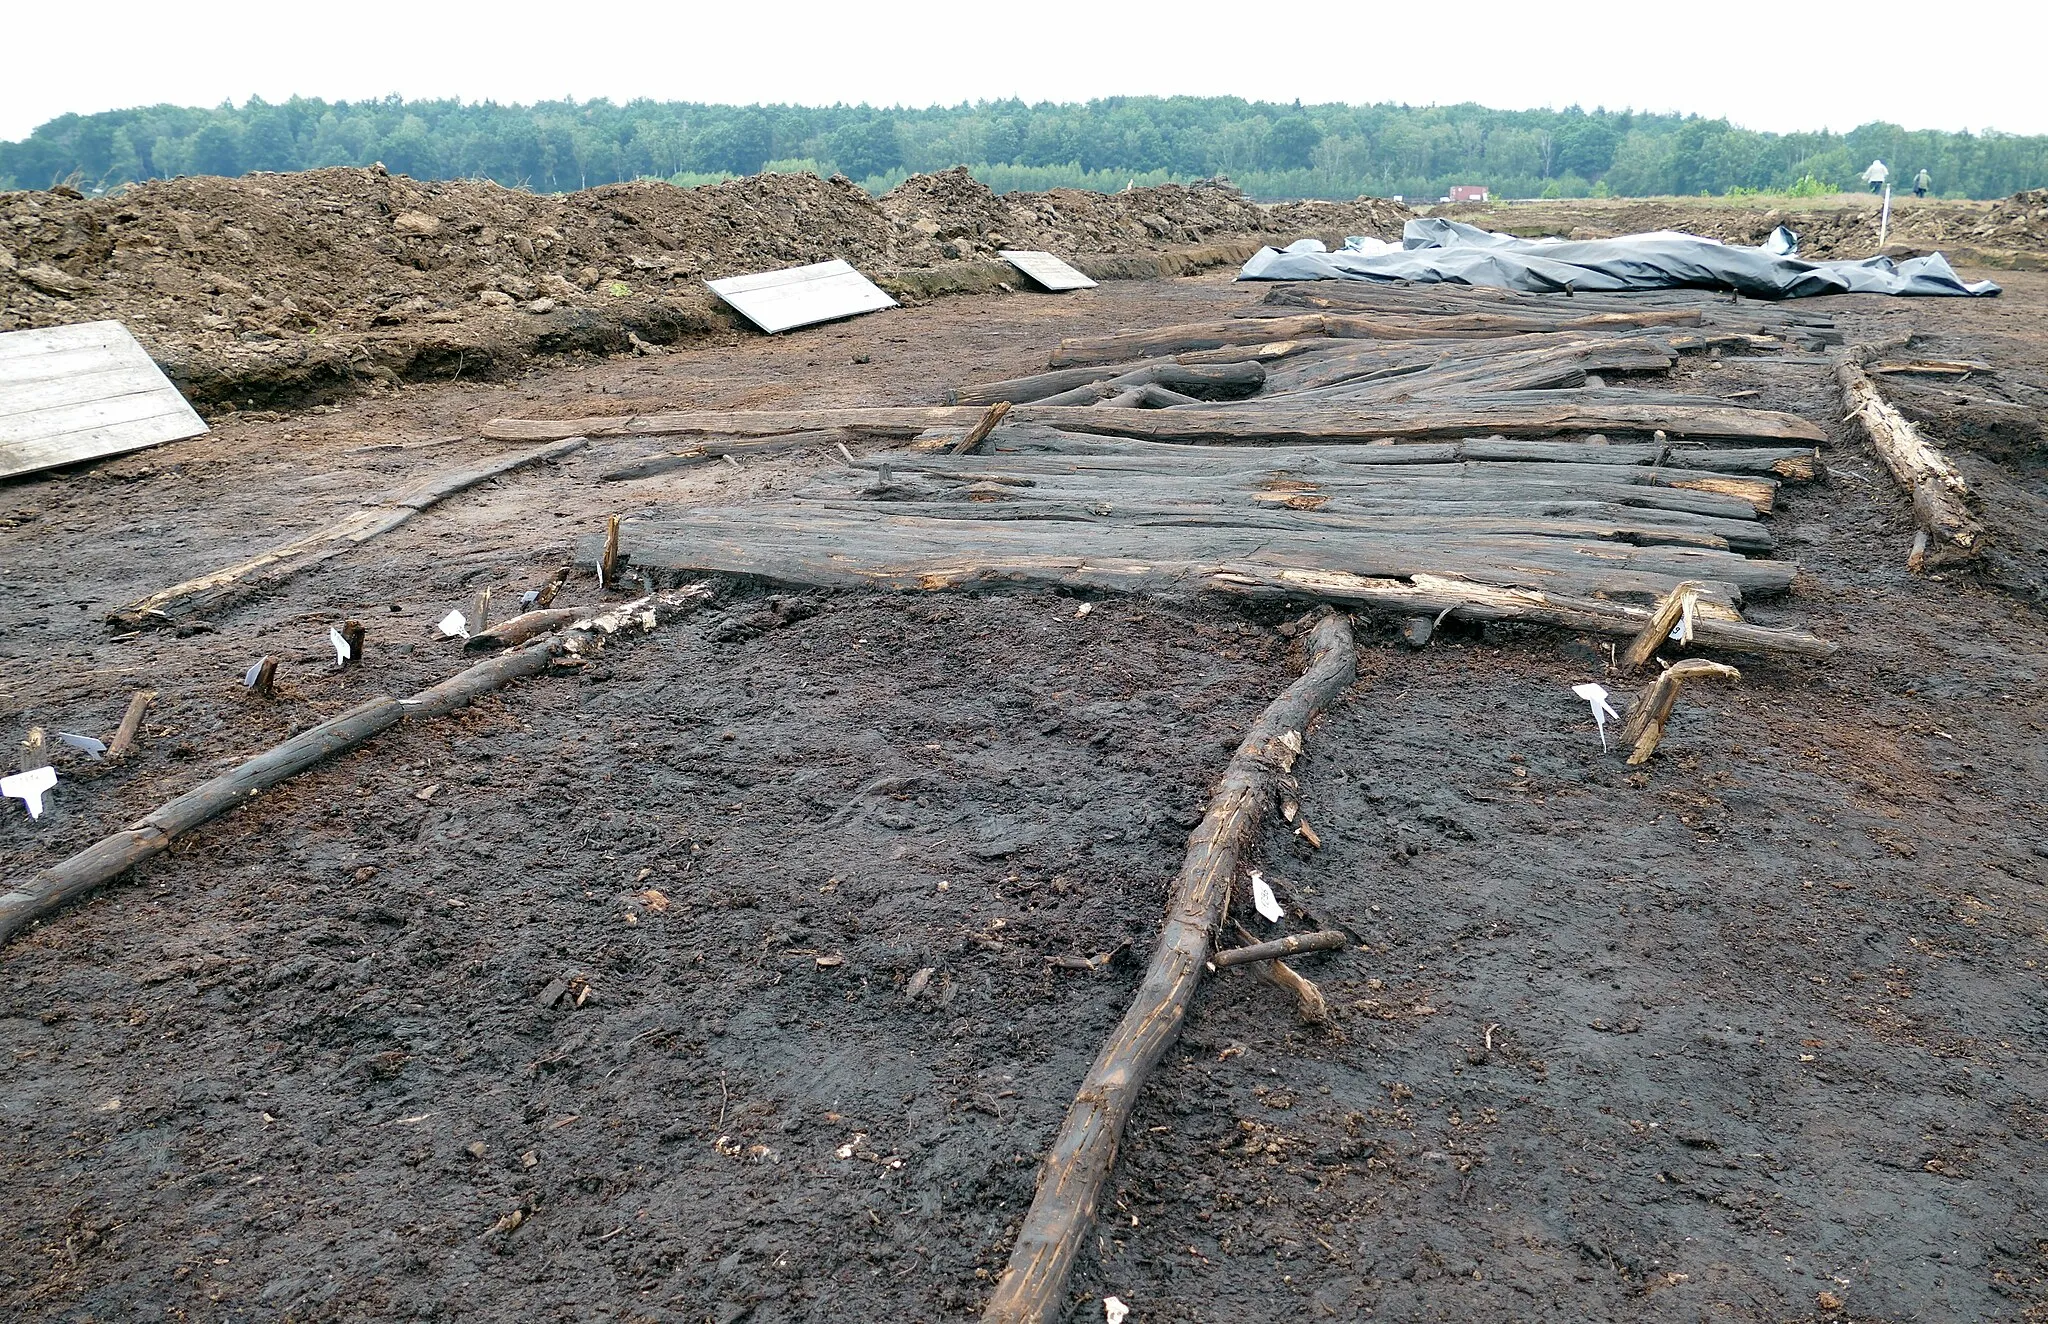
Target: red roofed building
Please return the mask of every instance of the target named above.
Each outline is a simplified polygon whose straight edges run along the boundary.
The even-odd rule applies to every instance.
[[[1489,189],[1485,186],[1467,186],[1451,186],[1449,197],[1452,203],[1484,203],[1489,201]]]

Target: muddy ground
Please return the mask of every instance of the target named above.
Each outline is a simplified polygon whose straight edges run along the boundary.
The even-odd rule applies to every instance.
[[[1137,975],[1129,955],[1082,973],[1047,958],[1147,950],[1188,832],[1239,731],[1294,672],[1297,613],[1107,599],[780,594],[727,587],[712,606],[573,675],[526,682],[445,721],[401,728],[198,832],[94,901],[22,936],[3,954],[0,1307],[36,1320],[969,1319],[1003,1264],[1041,1152]],[[1807,572],[1793,597],[1752,613],[1842,641],[1832,663],[1746,662],[1740,687],[1688,693],[1658,759],[1636,773],[1606,754],[1569,685],[1605,675],[1605,645],[1558,630],[1450,631],[1419,652],[1362,619],[1361,682],[1312,733],[1298,773],[1320,852],[1273,825],[1263,862],[1289,908],[1355,933],[1360,947],[1299,962],[1338,1007],[1335,1033],[1301,1025],[1286,997],[1242,970],[1214,976],[1142,1103],[1072,1287],[1075,1321],[1118,1294],[1139,1319],[2040,1320],[2048,1315],[2044,933],[2043,469],[2037,434],[1973,443],[1952,399],[1920,403],[1982,493],[2002,548],[1984,575],[1909,576],[1910,512],[1838,409],[1825,364],[1688,360],[1682,385],[1801,412],[1830,428],[1829,482],[1786,490],[1773,527]],[[81,846],[242,757],[374,693],[410,694],[468,661],[431,623],[482,587],[536,587],[603,516],[795,485],[825,454],[600,483],[657,443],[610,443],[464,496],[192,634],[109,635],[108,607],[319,525],[422,474],[498,452],[472,435],[492,415],[935,401],[948,386],[1030,372],[1060,336],[1182,321],[1260,297],[1214,277],[1111,284],[1073,296],[970,296],[789,335],[557,366],[500,382],[374,389],[314,413],[234,415],[208,437],[0,488],[0,654],[11,721],[106,734],[136,686],[160,689],[138,754],[118,768],[73,762],[41,823],[0,805],[0,873],[13,878]],[[1857,341],[1917,325],[1929,354],[1988,359],[1999,371],[1960,392],[2039,418],[2048,276],[2012,274],[2002,301],[1819,300]],[[325,628],[346,614],[371,625],[368,667],[327,671]],[[278,701],[250,702],[235,679],[263,651],[287,657]]]

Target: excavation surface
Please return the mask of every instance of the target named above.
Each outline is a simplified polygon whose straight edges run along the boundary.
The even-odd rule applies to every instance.
[[[1098,597],[776,593],[727,586],[706,610],[437,722],[408,724],[196,832],[89,903],[15,939],[3,959],[0,1304],[18,1318],[801,1320],[970,1318],[1004,1264],[1041,1155],[1157,934],[1166,885],[1236,736],[1297,670],[1300,610]],[[1688,357],[1671,387],[1798,413],[1826,428],[1827,481],[1787,489],[1770,523],[1800,582],[1752,614],[1841,642],[1831,662],[1745,660],[1739,686],[1688,691],[1658,757],[1638,771],[1605,753],[1572,684],[1609,677],[1607,641],[1551,629],[1447,627],[1420,651],[1361,617],[1360,682],[1310,734],[1297,774],[1319,851],[1274,820],[1260,849],[1291,924],[1348,928],[1358,947],[1297,962],[1337,1008],[1335,1031],[1302,1025],[1288,997],[1244,969],[1215,974],[1141,1102],[1072,1283],[1070,1319],[1096,1321],[1113,1293],[1140,1319],[2038,1319],[2048,1306],[2044,1001],[2043,482],[2039,434],[2013,430],[2046,399],[2048,277],[2017,272],[2000,301],[1815,300],[1856,341],[1920,329],[1916,354],[1991,363],[1990,379],[1907,393],[1979,491],[1999,547],[1979,574],[1909,575],[1910,509],[1841,411],[1825,361]],[[472,438],[488,417],[937,402],[948,387],[1039,371],[1059,338],[1181,322],[1249,307],[1264,292],[1215,277],[1110,283],[1073,296],[967,296],[810,331],[553,367],[508,382],[381,389],[308,413],[227,415],[208,437],[0,488],[0,656],[16,724],[106,735],[136,688],[157,689],[136,754],[117,766],[71,759],[41,821],[0,805],[0,872],[16,878],[84,846],[224,767],[372,694],[409,695],[473,661],[433,623],[491,586],[501,606],[543,583],[603,519],[788,491],[843,462],[834,449],[602,482],[663,444],[616,440],[490,483],[193,630],[114,634],[106,610],[325,524],[426,474],[504,453]],[[325,631],[345,616],[370,628],[368,665],[336,673]],[[250,700],[238,677],[262,653],[282,658],[278,698]],[[560,601],[601,601],[586,572]]]

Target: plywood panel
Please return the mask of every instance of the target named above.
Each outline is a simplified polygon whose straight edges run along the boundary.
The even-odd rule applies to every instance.
[[[895,300],[841,259],[828,262],[707,282],[707,286],[763,331],[773,333],[800,326],[829,321],[896,306]]]
[[[1002,250],[998,254],[1045,289],[1057,292],[1096,286],[1096,282],[1064,261],[1047,252],[1031,250]]]
[[[130,333],[116,320],[0,334],[0,479],[203,434],[207,427]]]

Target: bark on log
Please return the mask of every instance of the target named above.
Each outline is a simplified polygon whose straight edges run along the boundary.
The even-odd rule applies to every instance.
[[[156,696],[156,690],[140,690],[133,695],[115,735],[109,746],[107,757],[116,760],[123,758],[133,745],[145,713]]]
[[[592,608],[544,608],[526,612],[485,631],[474,634],[465,642],[464,648],[469,651],[513,647],[537,636],[565,626],[588,615]]]
[[[1102,1188],[1113,1165],[1121,1135],[1145,1081],[1177,1036],[1202,973],[1245,847],[1272,805],[1277,779],[1289,771],[1311,722],[1355,677],[1355,648],[1348,619],[1334,615],[1318,625],[1311,638],[1307,670],[1258,719],[1231,760],[1193,837],[1170,895],[1163,931],[1132,1005],[1101,1050],[1040,1169],[1037,1191],[1010,1260],[983,1313],[984,1324],[1045,1324],[1064,1310],[1066,1284],[1076,1253],[1090,1230]]]
[[[1221,969],[1256,962],[1281,958],[1305,952],[1340,950],[1347,946],[1349,939],[1344,932],[1333,930],[1324,930],[1294,935],[1264,942],[1258,942],[1215,953],[1208,961],[1213,969]]]
[[[1836,366],[1836,377],[1848,415],[1857,419],[1885,465],[1910,498],[1917,526],[1930,535],[1931,544],[1923,562],[1926,567],[1966,562],[1983,552],[1987,532],[1969,508],[1969,487],[1948,457],[1921,437],[1915,426],[1887,402],[1858,363],[1858,353],[1841,354]]]
[[[1740,681],[1740,671],[1734,667],[1700,658],[1687,658],[1666,669],[1641,692],[1625,717],[1621,732],[1621,743],[1631,748],[1627,763],[1638,767],[1649,759],[1663,736],[1680,689],[1688,682],[1698,680]]]
[[[479,663],[403,702],[381,695],[314,727],[171,800],[136,823],[0,892],[0,946],[26,925],[45,918],[167,848],[176,837],[252,800],[259,794],[333,756],[356,748],[403,719],[442,716],[520,677],[539,674],[559,655],[587,650],[609,635],[630,628],[647,628],[710,597],[709,587],[698,585],[673,593],[647,597],[581,620],[579,629]]]
[[[186,581],[113,610],[107,620],[116,626],[127,630],[203,615],[269,588],[406,523],[416,515],[458,493],[515,470],[569,454],[587,443],[572,433],[555,443],[506,456],[484,466],[439,474],[385,499],[382,503],[234,565]]]
[[[1702,315],[1693,309],[1644,310],[1637,312],[1608,311],[1573,317],[1537,317],[1486,311],[1447,315],[1426,320],[1313,313],[1273,317],[1252,317],[1186,324],[1106,336],[1067,339],[1049,356],[1048,367],[1054,369],[1150,357],[1161,357],[1228,346],[1321,336],[1354,339],[1479,338],[1520,334],[1698,325]]]
[[[1671,437],[1818,443],[1825,437],[1812,423],[1792,415],[1728,405],[1659,402],[1628,391],[1517,392],[1450,400],[1388,404],[1254,402],[1160,411],[1020,405],[1010,418],[1069,430],[1169,442],[1256,444],[1396,441],[1482,437],[1545,437],[1576,433],[1665,433]],[[487,438],[506,440],[553,436],[765,435],[839,426],[873,436],[908,439],[932,429],[969,429],[984,412],[969,406],[840,408],[776,411],[697,411],[563,420],[494,420],[482,429]]]

